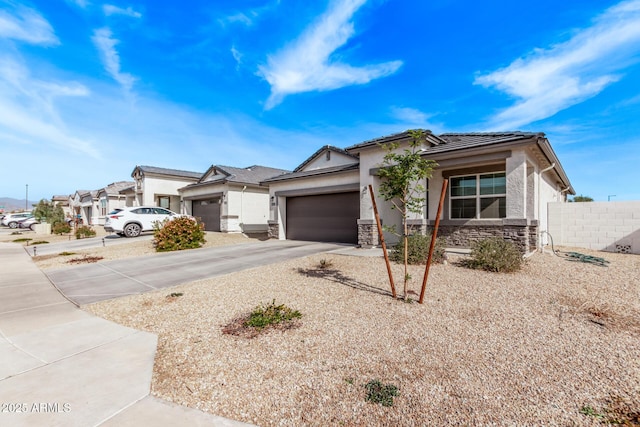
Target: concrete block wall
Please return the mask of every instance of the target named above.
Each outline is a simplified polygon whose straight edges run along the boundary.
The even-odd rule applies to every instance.
[[[551,234],[555,245],[578,247],[613,252],[640,254],[640,201],[621,201],[613,202],[548,203],[549,226],[547,231]]]

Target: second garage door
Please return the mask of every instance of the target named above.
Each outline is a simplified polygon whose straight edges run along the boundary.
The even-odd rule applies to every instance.
[[[292,197],[288,197],[286,204],[286,238],[294,240],[352,243],[357,245],[358,239],[357,221],[359,217],[360,202],[358,192],[341,193]]]
[[[200,200],[192,200],[192,215],[197,218],[199,218],[205,225],[205,231],[213,231],[220,232],[220,207],[219,198],[214,199]]]

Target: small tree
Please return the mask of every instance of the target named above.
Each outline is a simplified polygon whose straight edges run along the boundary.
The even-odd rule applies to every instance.
[[[410,137],[409,148],[399,151],[399,143],[382,144],[382,148],[388,152],[384,157],[379,174],[382,181],[380,185],[379,191],[384,200],[390,202],[392,209],[396,209],[400,212],[402,220],[402,234],[397,233],[392,227],[386,229],[402,237],[404,249],[404,299],[408,299],[408,236],[409,232],[408,219],[410,213],[422,213],[426,200],[426,190],[422,182],[432,176],[433,168],[438,165],[433,161],[424,159],[420,153],[426,140],[426,133],[422,130],[408,130]]]
[[[594,199],[588,196],[578,195],[579,196],[574,196],[573,199],[570,199],[569,202],[593,202],[594,200]]]
[[[35,207],[33,211],[33,214],[36,219],[41,222],[47,222],[53,226],[60,222],[64,222],[64,213],[62,208],[59,204],[55,205],[51,202],[45,199],[41,199]]]

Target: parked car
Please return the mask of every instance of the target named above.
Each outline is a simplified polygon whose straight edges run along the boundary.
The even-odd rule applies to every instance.
[[[31,216],[26,218],[19,221],[18,224],[18,228],[26,229],[27,228],[33,231],[36,224],[40,224],[40,220],[39,222],[34,216]]]
[[[2,219],[2,225],[7,226],[13,229],[17,228],[19,221],[27,218],[32,216],[31,212],[21,212],[17,213],[9,214]]]
[[[141,232],[153,230],[154,224],[168,219],[170,220],[177,217],[184,216],[164,208],[149,206],[143,206],[139,207],[129,207],[122,209],[117,209],[107,215],[104,227],[105,231],[110,232],[114,232],[122,236],[131,237],[135,237],[139,236]]]

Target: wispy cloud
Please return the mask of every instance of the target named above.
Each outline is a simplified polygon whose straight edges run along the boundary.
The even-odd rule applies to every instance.
[[[90,4],[89,1],[85,0],[66,0],[67,2],[75,5],[81,8],[85,9]]]
[[[226,26],[228,24],[241,24],[247,26],[253,26],[262,15],[272,10],[280,4],[280,0],[275,0],[261,7],[250,9],[246,11],[236,12],[218,19],[218,21],[222,26]]]
[[[116,81],[122,86],[127,94],[130,94],[132,87],[136,80],[135,77],[128,73],[123,73],[121,70],[120,57],[115,47],[120,41],[112,37],[112,33],[110,29],[106,27],[100,29],[96,29],[92,38],[93,42],[98,49],[100,53],[103,64],[106,70],[111,76]]]
[[[122,15],[135,18],[141,18],[142,14],[132,9],[132,7],[128,7],[125,9],[109,4],[103,4],[103,11],[106,16],[117,15]]]
[[[417,109],[405,107],[391,107],[391,116],[398,121],[398,129],[415,129],[419,128],[428,129],[435,133],[439,133],[443,131],[443,126],[440,124],[433,123],[429,120],[435,115],[425,113]]]
[[[268,64],[259,67],[259,73],[271,86],[271,94],[265,105],[265,109],[270,109],[277,105],[288,95],[313,91],[325,91],[358,84],[365,84],[375,79],[393,74],[402,66],[402,61],[394,61],[360,67],[354,67],[337,61],[331,58],[332,54],[349,40],[355,33],[352,17],[359,8],[365,4],[367,0],[340,0],[332,3],[331,7],[302,33],[300,37],[275,55],[268,56]]]
[[[77,137],[68,132],[64,121],[60,118],[55,102],[60,97],[86,97],[90,91],[84,86],[76,82],[64,82],[46,81],[32,77],[29,69],[15,59],[5,57],[0,60],[0,91],[3,95],[0,99],[0,133],[11,136],[10,140],[23,144],[31,144],[35,146],[50,144],[67,151],[82,152],[94,158],[99,157],[99,153],[90,142]]]
[[[8,10],[0,10],[0,37],[29,43],[48,46],[61,44],[60,43],[48,21],[43,18],[38,12],[30,8],[18,5],[14,10],[15,14],[11,14]]]
[[[234,46],[232,46],[231,49],[231,53],[237,64],[236,66],[236,70],[240,69],[239,68],[242,63],[242,53]]]
[[[634,58],[640,51],[640,0],[628,0],[611,7],[595,19],[592,26],[576,32],[570,40],[553,46],[547,49],[537,49],[531,55],[516,60],[507,67],[476,78],[475,83],[487,87],[494,87],[517,99],[514,105],[500,112],[490,119],[489,127],[493,129],[513,129],[552,116],[562,110],[586,100],[598,94],[609,85],[621,79],[623,70],[633,63]]]

